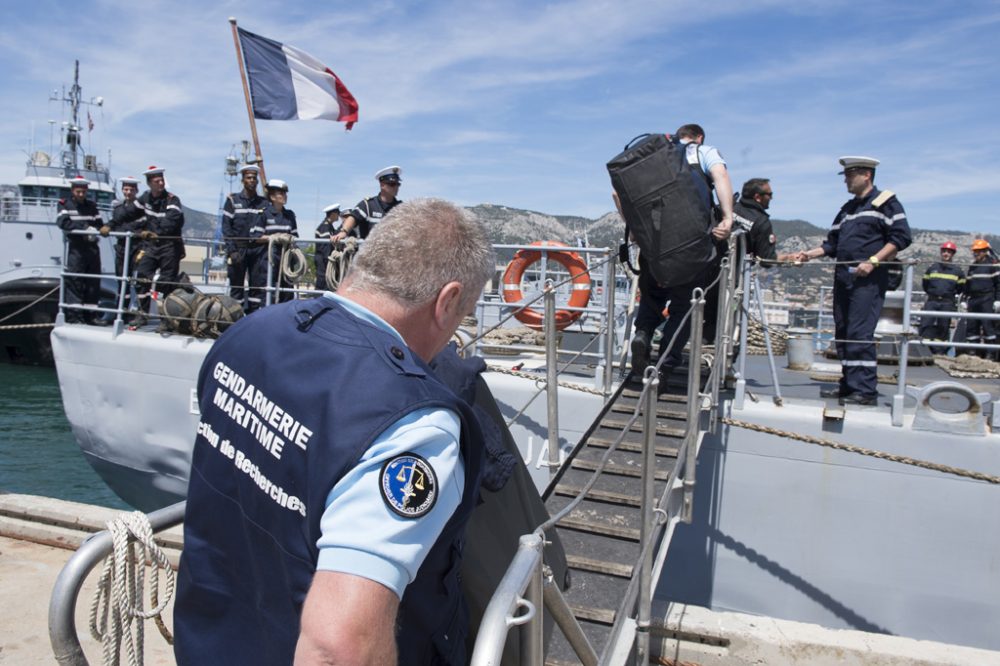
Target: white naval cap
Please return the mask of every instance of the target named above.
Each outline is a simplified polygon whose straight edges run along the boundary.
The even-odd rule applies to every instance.
[[[285,181],[277,179],[272,179],[267,182],[266,188],[270,190],[274,189],[281,190],[288,192],[288,187]]]
[[[164,174],[164,168],[151,165],[142,174],[148,179],[153,176],[162,175]]]
[[[340,211],[340,203],[334,203],[324,208],[323,211],[326,215],[327,214],[334,211]]]
[[[81,176],[82,175],[77,175],[69,180],[70,186],[73,187],[82,187],[89,188],[89,181]]]
[[[378,181],[387,180],[394,180],[397,182],[401,182],[401,167],[397,166],[389,166],[377,172],[375,176]]]
[[[839,162],[844,169],[845,170],[838,173],[842,175],[847,169],[856,168],[865,168],[874,170],[880,163],[879,160],[871,157],[863,156],[845,156],[839,158]]]
[[[246,164],[238,170],[240,174],[248,172],[253,172],[251,173],[259,174],[259,167],[255,165],[251,164]]]
[[[138,179],[132,176],[128,176],[120,178],[120,183],[122,186],[127,185],[131,185],[136,186],[140,185]]]

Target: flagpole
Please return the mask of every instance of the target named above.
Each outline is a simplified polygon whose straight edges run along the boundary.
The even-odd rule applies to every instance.
[[[257,160],[260,171],[260,182],[267,184],[262,155],[254,117],[247,78],[246,74],[237,31],[237,21],[235,17],[229,17],[229,21],[231,25],[234,42],[243,88],[254,146]]]

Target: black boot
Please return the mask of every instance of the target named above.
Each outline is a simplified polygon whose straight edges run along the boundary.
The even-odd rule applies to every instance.
[[[633,378],[641,381],[646,368],[649,364],[650,338],[650,334],[643,330],[637,330],[635,335],[631,342],[631,365]]]

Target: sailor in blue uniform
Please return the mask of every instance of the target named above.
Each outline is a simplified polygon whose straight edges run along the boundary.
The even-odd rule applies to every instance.
[[[976,239],[972,245],[974,263],[969,266],[966,288],[967,301],[966,305],[968,312],[984,314],[1000,312],[1000,265],[988,241],[984,239]],[[997,336],[996,321],[981,319],[968,319],[966,327],[966,341],[972,343],[997,344]],[[980,349],[971,352],[985,358],[996,358],[996,352],[990,350]]]
[[[396,197],[401,185],[401,168],[397,166],[391,166],[378,171],[375,176],[380,186],[379,194],[359,202],[357,206],[344,215],[344,220],[340,231],[333,235],[333,241],[341,241],[351,233],[355,233],[362,239],[366,238],[373,228],[396,206],[403,202]]]
[[[826,255],[837,260],[833,299],[836,347],[842,366],[842,377],[837,388],[820,391],[823,397],[838,397],[841,403],[871,405],[877,401],[877,352],[874,335],[890,276],[882,262],[890,261],[911,243],[911,234],[905,211],[893,192],[887,190],[881,191],[874,186],[875,169],[880,162],[872,157],[846,156],[839,159],[847,189],[854,197],[840,209],[822,246],[800,253],[800,259],[804,261]]]
[[[325,207],[323,211],[325,216],[322,222],[316,228],[315,235],[317,242],[315,247],[314,260],[316,278],[315,283],[315,289],[320,291],[329,289],[326,279],[326,273],[327,265],[332,248],[330,241],[332,235],[339,231],[340,224],[340,204],[336,203]]]
[[[298,237],[297,223],[294,211],[285,207],[288,194],[288,187],[284,180],[272,179],[267,183],[266,190],[268,200],[262,217],[256,225],[250,228],[250,235],[255,244],[247,256],[250,264],[250,281],[249,312],[254,311],[266,302],[264,290],[268,285],[268,273],[270,269],[272,283],[279,289],[271,298],[272,303],[288,301],[292,299],[294,293],[282,290],[291,288],[291,283],[281,275],[281,263],[283,254],[292,244],[292,239]]]
[[[947,241],[940,246],[941,261],[933,263],[926,271],[922,278],[922,285],[927,297],[924,306],[924,310],[956,312],[958,304],[957,300],[964,291],[966,280],[963,270],[953,260],[958,247],[953,242]],[[951,326],[951,319],[947,317],[937,317],[935,318],[922,318],[919,331],[921,338],[933,340],[948,340]],[[947,347],[931,346],[932,352],[945,353]]]
[[[263,213],[267,200],[258,193],[259,168],[254,165],[245,165],[240,169],[242,190],[227,196],[223,206],[222,232],[227,260],[227,275],[230,286],[230,296],[246,307],[244,283],[248,280],[251,266],[247,261],[247,251],[251,248],[250,228],[262,225]]]
[[[141,257],[137,262],[137,288],[140,317],[132,323],[136,326],[142,325],[143,314],[153,306],[149,294],[157,269],[160,275],[156,278],[158,291],[165,297],[179,285],[180,262],[184,255],[182,231],[185,220],[181,201],[176,195],[166,190],[166,186],[163,167],[150,166],[144,173],[148,189],[136,198],[137,206],[141,207],[146,219],[145,228],[140,235],[143,240]]]
[[[133,269],[134,259],[139,250],[139,235],[146,227],[146,218],[144,209],[139,206],[136,201],[139,181],[133,177],[124,177],[120,179],[122,194],[122,198],[114,201],[112,205],[112,215],[110,223],[101,228],[101,234],[105,236],[111,232],[131,232],[135,234],[130,243],[130,255],[126,267],[125,254],[126,237],[118,237],[115,246],[115,274],[119,277],[131,275]]]
[[[201,419],[194,447],[175,613],[177,663],[288,664],[293,663],[464,664],[467,618],[459,589],[465,525],[477,502],[483,452],[476,418],[466,403],[436,377],[427,363],[442,350],[494,271],[494,257],[484,230],[458,207],[437,199],[406,203],[374,233],[360,251],[338,294],[275,305],[237,323],[209,350],[198,379]],[[413,281],[413,266],[420,266],[421,283]]]
[[[89,230],[98,231],[104,226],[100,212],[95,202],[88,198],[89,181],[81,176],[69,180],[71,196],[68,200],[60,200],[56,224],[65,233],[67,245],[65,271],[69,273],[92,274],[95,278],[66,277],[64,281],[66,289],[66,303],[76,305],[85,304],[96,305],[99,299],[101,264],[97,235],[72,234],[71,231]],[[103,320],[97,317],[87,316],[80,309],[70,308],[64,310],[65,321],[69,323],[81,323],[100,324]]]

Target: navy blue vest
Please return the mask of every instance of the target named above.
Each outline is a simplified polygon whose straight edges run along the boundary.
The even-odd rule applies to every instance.
[[[355,317],[329,298],[275,305],[237,323],[216,343],[205,359],[198,382],[202,420],[194,449],[175,615],[177,664],[229,663],[250,664],[291,664],[299,631],[300,612],[315,570],[321,517],[328,492],[385,429],[411,410],[440,405],[461,414],[465,488],[464,497],[403,596],[398,613],[396,637],[400,664],[464,664],[467,615],[460,591],[460,573],[465,527],[477,500],[482,456],[475,416],[397,337]]]

